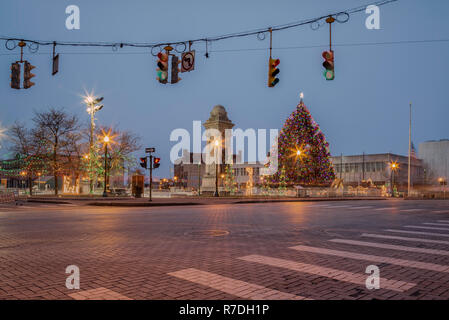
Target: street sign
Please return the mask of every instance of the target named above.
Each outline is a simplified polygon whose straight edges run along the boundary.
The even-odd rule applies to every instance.
[[[155,148],[145,148],[145,152],[147,153],[151,153],[155,152]]]
[[[57,54],[57,55],[53,57],[52,74],[53,75],[57,74],[59,70],[59,54]]]
[[[182,54],[181,71],[182,72],[189,72],[193,70],[194,70],[195,58],[195,52],[193,49],[192,51],[186,52]]]

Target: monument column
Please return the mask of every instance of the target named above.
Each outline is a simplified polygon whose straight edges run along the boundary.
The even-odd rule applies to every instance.
[[[212,109],[209,119],[204,124],[205,129],[210,131],[207,143],[209,147],[208,151],[205,155],[206,157],[205,161],[206,163],[205,173],[203,177],[201,189],[203,194],[212,195],[215,193],[216,185],[215,187],[216,179],[216,162],[218,158],[218,165],[219,185],[221,185],[221,180],[220,175],[223,171],[224,158],[226,142],[225,131],[227,129],[232,129],[235,125],[229,120],[225,107],[218,105]],[[215,141],[219,141],[220,145],[215,148]],[[219,154],[214,154],[216,150]]]

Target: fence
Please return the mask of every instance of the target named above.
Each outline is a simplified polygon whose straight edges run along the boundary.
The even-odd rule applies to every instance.
[[[0,204],[15,202],[18,197],[18,193],[17,195],[16,192],[0,192]]]

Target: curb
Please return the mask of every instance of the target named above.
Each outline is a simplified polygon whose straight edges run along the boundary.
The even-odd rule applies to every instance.
[[[204,205],[201,203],[190,202],[176,203],[155,203],[147,202],[125,203],[103,202],[90,202],[92,203],[87,203],[87,205],[92,206],[107,206],[128,207],[146,207],[167,206],[178,206],[197,205]]]

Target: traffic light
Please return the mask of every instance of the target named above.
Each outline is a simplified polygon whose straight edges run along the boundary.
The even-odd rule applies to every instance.
[[[147,169],[147,157],[142,157],[144,158],[140,158],[140,166],[143,168]]]
[[[155,157],[153,159],[153,167],[154,169],[159,167],[160,165],[160,160],[162,159]]]
[[[165,53],[161,52],[157,55],[159,59],[157,63],[158,68],[156,69],[157,71],[157,78],[160,83],[166,84],[168,79],[168,55]]]
[[[20,81],[21,67],[20,63],[16,62],[11,64],[11,88],[18,89],[20,89]]]
[[[268,83],[268,87],[274,87],[279,81],[279,79],[275,77],[279,74],[280,70],[276,67],[280,64],[280,60],[278,59],[272,59],[270,56],[269,60],[269,64]]]
[[[324,71],[324,75],[326,80],[334,80],[335,76],[334,67],[334,54],[333,50],[328,50],[330,51],[324,51],[322,55],[325,60],[323,63],[323,67],[327,70]]]
[[[36,67],[32,65],[28,62],[26,60],[24,63],[24,81],[23,85],[24,89],[27,89],[35,85],[35,83],[30,81],[30,79],[34,77],[36,75],[32,73],[30,71]]]
[[[180,78],[179,78],[178,74],[180,71],[178,68],[178,64],[180,64],[179,58],[175,55],[172,56],[171,71],[171,84],[174,84],[180,81],[182,79]]]

